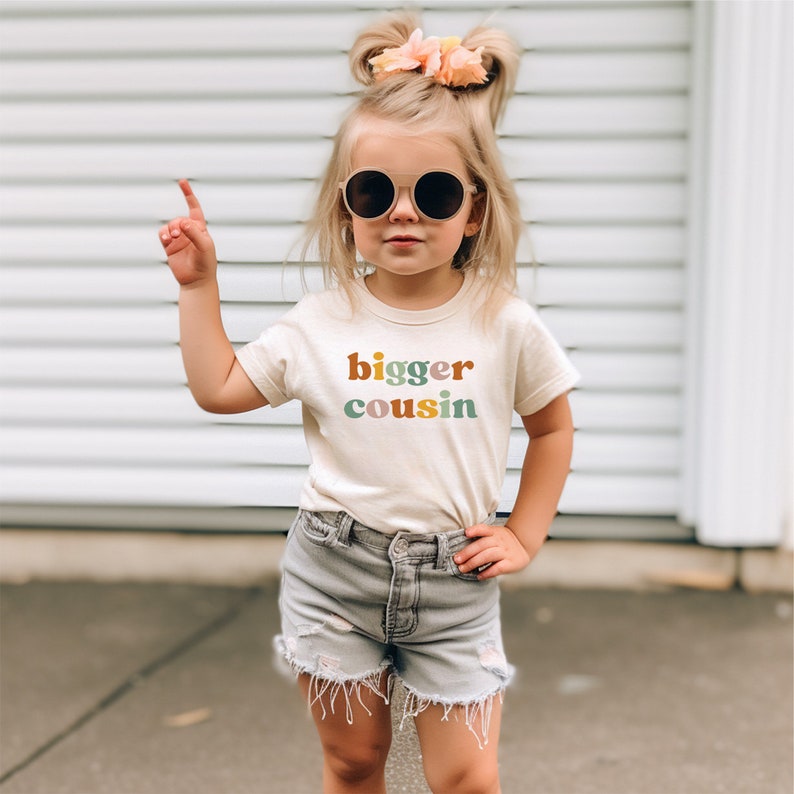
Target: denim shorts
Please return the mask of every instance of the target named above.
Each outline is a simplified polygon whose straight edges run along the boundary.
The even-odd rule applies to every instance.
[[[407,691],[403,719],[436,704],[444,706],[444,719],[459,705],[474,736],[484,742],[494,697],[501,697],[513,671],[504,656],[500,623],[498,579],[477,580],[476,573],[462,573],[451,558],[470,542],[462,530],[432,534],[399,533],[389,536],[358,523],[345,513],[315,513],[301,510],[290,529],[282,563],[281,608],[282,632],[275,640],[276,647],[293,672],[311,675],[310,700],[335,708],[341,696],[350,721],[352,703],[362,685],[388,699],[391,681],[399,678]],[[382,693],[384,673],[389,675],[389,686]]]

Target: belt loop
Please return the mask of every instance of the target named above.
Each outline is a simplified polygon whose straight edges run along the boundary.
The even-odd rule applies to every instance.
[[[354,523],[355,523],[354,518],[345,512],[340,512],[338,519],[338,538],[339,542],[346,546],[350,546],[350,532]]]
[[[437,554],[435,568],[438,569],[446,569],[446,562],[449,555],[449,550],[448,537],[446,533],[436,533],[437,547]]]

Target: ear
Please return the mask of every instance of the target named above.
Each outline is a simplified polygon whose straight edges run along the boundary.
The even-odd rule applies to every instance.
[[[481,192],[475,195],[472,202],[472,206],[468,220],[464,230],[464,237],[471,237],[478,233],[483,223],[486,203],[486,194]]]

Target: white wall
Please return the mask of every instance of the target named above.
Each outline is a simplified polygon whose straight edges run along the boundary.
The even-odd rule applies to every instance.
[[[212,417],[195,408],[185,387],[177,343],[176,291],[155,234],[160,223],[183,210],[175,179],[190,177],[204,205],[219,250],[224,319],[233,342],[244,343],[287,309],[301,292],[296,268],[280,264],[300,232],[338,120],[352,99],[344,49],[363,25],[387,5],[375,2],[43,2],[14,0],[0,6],[2,81],[0,88],[0,171],[2,319],[0,361],[1,500],[11,514],[36,524],[37,511],[57,525],[57,510],[78,507],[288,507],[294,504],[307,462],[297,405],[236,417]],[[510,3],[491,20],[514,34],[525,50],[519,87],[501,131],[504,156],[517,184],[539,266],[535,296],[543,317],[569,351],[584,379],[572,399],[578,431],[573,471],[561,505],[567,514],[676,515],[681,501],[684,270],[691,7],[685,2]],[[425,32],[446,35],[464,32],[502,4],[425,2]],[[502,508],[515,492],[525,436],[517,423]],[[528,244],[519,251],[522,292],[529,297],[533,282]]]

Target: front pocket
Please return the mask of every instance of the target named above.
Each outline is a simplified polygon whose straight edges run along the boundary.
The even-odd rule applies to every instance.
[[[336,545],[338,540],[338,528],[324,520],[321,516],[310,512],[303,512],[300,517],[300,528],[303,535],[311,544],[322,547],[331,547]]]
[[[461,571],[453,559],[454,555],[461,551],[474,541],[462,535],[461,537],[456,539],[449,543],[449,553],[447,559],[447,568],[449,573],[460,580],[479,582],[477,570],[465,573]]]

